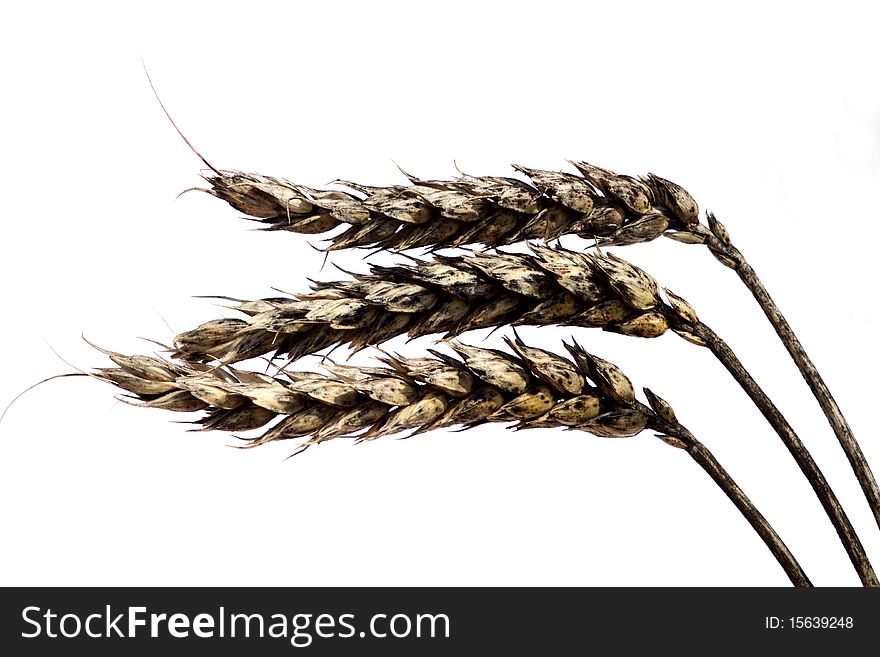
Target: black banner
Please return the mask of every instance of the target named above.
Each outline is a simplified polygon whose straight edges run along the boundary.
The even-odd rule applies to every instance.
[[[192,654],[193,649],[255,651],[259,654],[350,654],[379,651],[385,654],[451,654],[452,650],[487,648],[517,652],[610,649],[615,651],[672,650],[677,654],[702,654],[723,647],[725,651],[758,647],[839,651],[874,644],[880,640],[880,592],[866,589],[552,588],[236,588],[6,588],[2,592],[0,648],[7,654],[58,654],[75,650],[92,655],[115,654],[142,646],[168,655]]]

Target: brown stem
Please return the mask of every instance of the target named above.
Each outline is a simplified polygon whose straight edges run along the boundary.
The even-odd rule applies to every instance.
[[[660,421],[658,417],[652,428],[680,439],[684,444],[679,446],[687,451],[694,461],[699,464],[733,503],[763,541],[788,576],[793,585],[797,587],[813,587],[811,582],[802,568],[781,538],[744,492],[721,465],[708,448],[701,443],[684,427],[677,422],[669,423]]]
[[[831,521],[858,574],[863,585],[877,588],[880,584],[863,547],[849,519],[817,464],[785,418],[748,372],[728,345],[710,328],[699,321],[692,328],[692,332],[704,341],[707,346],[743,388],[783,441],[812,487]]]
[[[878,527],[880,527],[880,487],[846,419],[821,376],[786,319],[755,272],[738,249],[728,242],[723,241],[701,226],[694,230],[704,238],[706,245],[715,253],[725,255],[730,262],[724,262],[736,272],[756,300],[781,340],[819,404],[839,441],[868,502]]]
[[[841,445],[869,504],[876,523],[880,528],[880,488],[860,447],[840,409],[822,378],[785,318],[750,265],[743,259],[736,270],[740,278],[750,291],[759,304],[785,346],[822,409]]]
[[[706,447],[698,442],[688,447],[688,453],[710,476],[739,510],[767,546],[786,573],[793,584],[798,587],[809,587],[813,585],[788,548],[769,523]]]

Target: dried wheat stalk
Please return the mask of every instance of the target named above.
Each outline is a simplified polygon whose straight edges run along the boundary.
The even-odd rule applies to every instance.
[[[278,298],[241,302],[235,307],[250,318],[214,320],[174,338],[174,356],[192,361],[232,363],[271,352],[295,358],[343,343],[358,349],[408,332],[411,337],[444,331],[450,337],[471,329],[506,324],[558,324],[591,327],[642,337],[657,337],[670,328],[690,342],[709,348],[734,377],[781,438],[821,502],[864,585],[875,586],[879,583],[857,534],[823,474],[795,431],[721,338],[698,319],[695,310],[684,300],[666,289],[667,301],[662,300],[657,282],[644,271],[618,257],[531,245],[532,255],[499,253],[456,257],[436,257],[434,261],[388,267],[373,266],[369,275],[355,275],[355,280],[314,284],[312,292],[293,298]]]
[[[329,440],[348,436],[363,442],[405,431],[410,436],[438,428],[459,425],[468,428],[490,422],[514,423],[514,429],[555,427],[588,432],[601,437],[630,437],[651,429],[666,443],[684,450],[704,469],[742,513],[796,586],[812,586],[805,573],[773,528],[705,446],[678,421],[670,405],[646,388],[649,406],[637,401],[631,381],[614,364],[588,353],[576,343],[564,344],[574,360],[507,338],[513,354],[451,342],[459,359],[432,350],[432,358],[409,358],[385,353],[381,358],[386,367],[361,367],[333,364],[324,366],[331,374],[286,372],[284,377],[183,362],[173,362],[149,356],[129,356],[104,350],[118,367],[98,369],[92,376],[113,384],[128,393],[120,399],[135,405],[178,411],[206,410],[200,430],[246,431],[260,428],[280,417],[280,421],[256,438],[244,438],[247,448],[285,439],[306,438],[293,454]]]
[[[233,307],[249,318],[214,320],[174,337],[175,357],[199,361],[217,360],[232,363],[271,352],[294,359],[340,343],[359,349],[405,333],[412,338],[441,332],[449,338],[469,330],[502,325],[545,325],[558,324],[602,328],[627,335],[657,338],[670,327],[688,340],[704,344],[693,332],[696,315],[686,302],[667,291],[669,303],[664,302],[654,279],[637,267],[612,255],[586,254],[531,243],[532,254],[495,253],[456,257],[436,256],[432,262],[413,259],[411,263],[389,267],[373,265],[369,274],[354,274],[354,280],[314,283],[312,291],[292,298],[282,297],[237,302]]]
[[[697,204],[682,187],[652,174],[643,181],[615,174],[585,162],[574,162],[581,175],[514,166],[531,179],[531,184],[515,178],[462,175],[451,181],[422,180],[408,174],[409,186],[373,187],[347,181],[336,181],[351,191],[313,189],[281,179],[243,172],[215,170],[204,178],[211,186],[203,190],[229,203],[232,207],[261,222],[267,230],[282,230],[307,234],[325,233],[346,224],[347,230],[331,238],[328,250],[358,247],[372,247],[401,250],[420,247],[452,247],[478,243],[495,247],[528,239],[553,238],[568,234],[603,238],[603,242],[619,245],[649,241],[669,231],[673,237],[699,221]]]
[[[708,213],[708,228],[701,224],[693,225],[686,234],[692,235],[694,240],[701,239],[721,263],[734,270],[756,300],[794,361],[824,413],[843,449],[873,513],[876,523],[880,528],[880,487],[846,419],[823,379],[786,319],[753,269],[742,254],[731,242],[728,231],[713,214]]]
[[[281,179],[241,172],[216,170],[207,163],[214,173],[205,178],[211,187],[205,190],[271,229],[311,234],[327,232],[342,224],[349,228],[330,238],[329,250],[369,246],[383,249],[440,248],[479,243],[494,247],[529,239],[551,239],[567,234],[599,239],[604,244],[622,245],[653,240],[662,235],[688,244],[705,244],[719,261],[734,270],[752,293],[789,352],[832,426],[880,527],[880,488],[852,431],[816,367],[753,269],[730,240],[727,231],[711,212],[707,217],[708,226],[700,223],[698,205],[687,191],[677,184],[650,173],[642,179],[624,175],[583,162],[572,162],[581,175],[514,166],[530,179],[530,184],[516,178],[463,175],[450,181],[427,181],[408,175],[410,186],[371,187],[338,180],[352,191],[316,190]]]

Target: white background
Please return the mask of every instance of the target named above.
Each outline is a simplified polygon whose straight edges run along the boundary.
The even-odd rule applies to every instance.
[[[544,3],[151,3],[138,10],[122,5],[16,3],[6,8],[0,32],[3,244],[0,405],[43,377],[71,370],[49,348],[83,369],[110,364],[79,337],[128,353],[152,353],[143,336],[161,341],[225,312],[191,295],[268,296],[272,286],[302,292],[308,276],[340,277],[301,236],[255,232],[220,200],[179,191],[198,184],[201,164],[175,133],[151,94],[141,57],[178,125],[214,165],[278,175],[317,187],[339,176],[377,185],[403,181],[391,160],[425,178],[454,175],[453,160],[468,173],[509,175],[509,163],[562,169],[568,157],[635,174],[652,171],[678,182],[721,218],[776,298],[832,389],[875,469],[880,469],[876,423],[878,183],[880,179],[880,82],[875,21],[868,3],[742,3],[723,9],[713,3]],[[238,452],[225,434],[188,433],[179,416],[120,405],[109,386],[83,378],[52,381],[21,397],[0,425],[0,584],[9,585],[788,585],[785,575],[731,504],[688,457],[649,436],[617,441],[552,430],[513,433],[495,425],[463,433],[440,431],[407,441],[330,442],[285,462],[290,443]],[[576,338],[673,403],[681,420],[711,448],[778,530],[817,585],[859,584],[819,504],[775,434],[710,354],[670,334],[653,342],[579,329]],[[618,250],[689,301],[730,343],[800,432],[838,493],[879,568],[880,536],[840,448],[808,390],[746,289],[703,248],[662,241]],[[528,342],[557,350],[571,331],[523,330]],[[363,271],[361,255],[338,255],[333,262]],[[432,340],[424,338],[399,348],[420,355]],[[485,331],[464,338],[478,344]]]

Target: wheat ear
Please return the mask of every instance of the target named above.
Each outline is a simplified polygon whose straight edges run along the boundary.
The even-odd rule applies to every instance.
[[[330,374],[291,372],[276,377],[226,367],[212,368],[200,364],[172,362],[150,356],[129,356],[105,350],[117,367],[99,369],[92,375],[125,391],[122,400],[135,405],[178,411],[206,410],[200,430],[246,431],[260,428],[280,417],[280,421],[258,437],[245,439],[247,448],[292,438],[305,438],[293,454],[334,438],[349,437],[363,442],[406,431],[410,436],[438,428],[461,425],[466,429],[489,422],[515,423],[513,429],[560,428],[585,431],[601,437],[630,437],[651,429],[666,443],[686,451],[726,494],[764,542],[795,586],[811,586],[810,580],[774,529],[710,452],[677,419],[671,405],[645,388],[650,407],[637,400],[631,382],[617,366],[589,353],[576,343],[564,344],[574,360],[528,346],[518,339],[506,339],[514,354],[450,342],[459,359],[433,350],[431,358],[412,358],[383,354],[384,367],[359,367],[334,364],[324,365]]]
[[[687,340],[704,345],[693,332],[696,314],[684,300],[666,290],[669,303],[663,301],[657,282],[643,270],[611,254],[587,254],[530,243],[532,254],[495,253],[453,257],[436,256],[432,262],[411,258],[411,263],[392,266],[371,266],[370,274],[354,274],[354,280],[313,283],[312,291],[291,297],[278,297],[249,301],[235,300],[233,308],[249,318],[214,320],[174,337],[175,356],[187,360],[232,363],[272,352],[294,359],[333,345],[348,344],[357,349],[406,333],[412,338],[441,332],[450,338],[469,330],[504,325],[565,325],[591,327],[638,337],[659,337],[670,328]]]
[[[622,245],[653,240],[668,231],[674,236],[698,221],[698,205],[682,187],[652,174],[644,180],[618,175],[585,162],[573,162],[581,175],[514,166],[530,179],[530,183],[515,178],[464,175],[449,181],[423,180],[404,172],[411,184],[377,187],[346,181],[336,181],[349,191],[314,189],[282,179],[245,172],[216,170],[204,177],[211,187],[199,189],[223,200],[242,213],[263,224],[264,229],[319,235],[346,224],[347,230],[331,238],[327,250],[363,247],[401,250],[420,247],[440,248],[476,244],[496,247],[528,239],[550,239],[571,233],[588,238],[602,237],[605,242]]]
[[[352,192],[315,190],[281,179],[246,173],[216,170],[205,178],[211,187],[205,190],[271,229],[313,234],[325,232],[345,223],[350,228],[331,238],[328,250],[368,246],[400,250],[424,246],[433,249],[479,243],[494,247],[528,239],[550,239],[567,234],[601,238],[603,244],[623,245],[653,240],[662,235],[683,243],[705,244],[720,262],[734,270],[755,298],[800,371],[834,431],[880,527],[880,487],[844,415],[793,330],[748,262],[731,242],[727,231],[711,212],[707,217],[708,227],[700,222],[698,205],[684,187],[654,174],[638,179],[582,162],[572,162],[580,175],[514,166],[530,179],[530,184],[515,178],[463,175],[451,181],[427,181],[408,175],[410,186],[372,187],[342,181]]]
[[[370,275],[356,275],[353,281],[316,283],[312,292],[293,299],[278,298],[238,303],[237,309],[251,315],[248,320],[225,319],[206,323],[175,338],[175,356],[189,360],[231,363],[270,352],[295,358],[341,343],[360,348],[407,332],[411,337],[445,331],[449,337],[471,329],[506,324],[558,324],[593,327],[641,337],[656,337],[671,329],[690,342],[709,348],[746,392],[782,440],[819,498],[864,585],[875,586],[879,583],[856,532],[816,462],[787,421],[718,335],[699,320],[695,311],[685,300],[666,289],[665,301],[655,280],[644,271],[613,255],[587,254],[532,244],[533,254],[485,254],[455,257],[436,257],[435,261],[385,267],[373,266]]]

